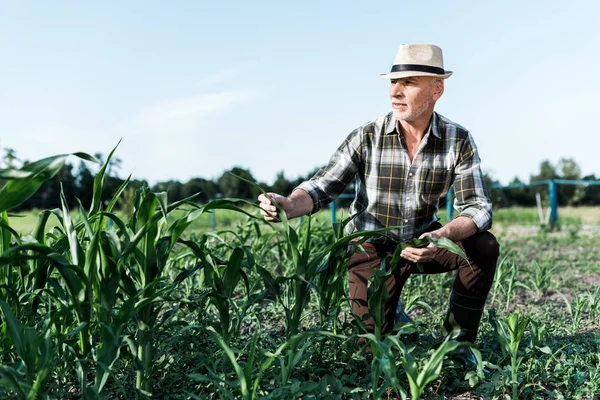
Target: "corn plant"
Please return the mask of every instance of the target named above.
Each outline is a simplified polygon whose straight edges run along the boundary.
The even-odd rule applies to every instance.
[[[531,339],[529,348],[532,353],[539,350],[542,353],[547,354],[551,354],[551,349],[545,345],[545,341],[547,334],[547,327],[544,323],[531,319],[529,324],[530,332]]]
[[[489,313],[489,321],[493,328],[497,340],[500,345],[502,352],[504,356],[509,356],[511,362],[510,366],[511,378],[510,383],[512,387],[512,399],[515,400],[519,399],[519,383],[518,376],[519,368],[524,358],[520,353],[519,348],[524,338],[526,330],[530,322],[530,318],[525,318],[517,314],[512,314],[505,320],[496,320],[495,310],[491,309]]]
[[[542,296],[547,290],[551,286],[552,275],[553,271],[558,267],[550,267],[548,263],[540,263],[534,260],[533,264],[534,268],[533,274],[529,277],[530,287],[535,290],[538,296]]]
[[[529,289],[526,285],[521,282],[517,281],[518,266],[513,261],[509,261],[510,252],[500,261],[496,271],[496,277],[493,284],[492,291],[492,304],[495,304],[495,300],[498,293],[502,292],[505,297],[505,308],[508,309],[510,305],[515,288],[519,286]]]
[[[597,319],[600,314],[600,287],[596,287],[596,289],[592,292],[588,293],[589,308],[590,318],[592,320],[597,320]]]
[[[347,299],[346,287],[347,285],[347,264],[352,254],[360,248],[361,241],[351,242],[350,246],[341,245],[332,247],[328,256],[321,265],[317,267],[318,275],[315,281],[315,285],[318,289],[318,301],[320,313],[320,319],[321,325],[325,325],[327,319],[333,321],[333,331],[337,332],[337,316],[343,304]],[[333,226],[334,240],[340,240],[344,235],[344,228],[349,220],[347,219],[341,222],[336,222]]]
[[[492,288],[492,293],[491,304],[495,305],[496,296],[498,295],[503,288],[510,274],[512,268],[509,264],[508,259],[510,252],[504,256],[498,264],[495,275],[495,277]]]
[[[218,328],[220,336],[228,343],[232,336],[237,335],[247,309],[260,298],[250,299],[251,291],[247,274],[244,269],[254,269],[254,262],[248,249],[241,247],[234,248],[230,255],[228,261],[224,262],[213,255],[207,250],[205,242],[202,240],[198,243],[182,241],[192,248],[195,254],[200,258],[201,262],[195,269],[204,269],[203,282],[209,290],[206,294],[209,298],[212,305],[217,309],[219,316]],[[240,281],[244,284],[245,302],[240,311],[233,300],[234,292]]]
[[[505,309],[509,309],[511,302],[514,290],[518,286],[522,283],[517,281],[517,276],[518,270],[516,265],[512,263],[512,268],[510,269],[510,273],[509,277],[505,291],[506,298]]]
[[[578,295],[576,291],[574,291],[573,295],[573,299],[571,302],[563,293],[559,292],[557,293],[563,298],[568,312],[571,318],[571,333],[574,334],[576,333],[580,326],[583,318],[583,312],[587,309],[588,305],[585,295]]]
[[[398,355],[404,347],[402,343],[398,340],[396,336],[387,336],[381,340],[379,339],[380,335],[368,333],[359,336],[368,339],[373,356],[370,373],[371,377],[371,387],[372,397],[377,399],[381,397],[384,391],[390,388],[404,399],[406,399],[406,392],[402,386],[398,378],[398,369],[396,363]],[[385,384],[381,387],[379,384],[382,372],[385,379]]]
[[[367,303],[369,312],[369,316],[373,319],[374,327],[374,332],[377,337],[381,337],[381,328],[384,322],[384,313],[385,305],[390,299],[386,284],[387,278],[392,272],[391,268],[386,268],[386,261],[390,261],[388,257],[382,261],[382,265],[381,269],[374,269],[372,277],[369,279],[367,291]]]
[[[0,374],[5,382],[7,382],[20,399],[32,400],[42,396],[44,392],[44,387],[47,379],[52,371],[53,364],[52,357],[53,350],[49,332],[46,328],[40,336],[34,328],[23,326],[19,320],[14,316],[11,309],[7,303],[0,299],[0,307],[3,311],[5,328],[11,340],[15,350],[21,361],[21,368],[15,368],[4,365],[0,368]],[[24,368],[25,382],[21,381],[20,376]]]
[[[421,295],[417,293],[414,293],[409,296],[405,296],[405,304],[404,302],[405,307],[404,309],[406,313],[409,313],[413,308],[418,307],[432,314],[434,313],[432,308],[426,301],[422,300],[425,296]]]
[[[408,351],[404,345],[401,345],[402,351],[402,363],[406,375],[408,379],[411,396],[412,400],[420,399],[427,385],[436,379],[441,372],[444,357],[455,350],[460,346],[467,346],[472,347],[472,350],[477,360],[477,373],[480,378],[483,378],[482,365],[481,357],[479,351],[471,345],[467,343],[460,343],[447,337],[438,348],[434,350],[429,359],[423,363],[420,367],[412,355]]]

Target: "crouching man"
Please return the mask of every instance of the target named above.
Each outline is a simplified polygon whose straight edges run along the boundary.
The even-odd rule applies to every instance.
[[[431,244],[424,248],[407,248],[402,253],[402,260],[386,281],[390,299],[385,305],[383,332],[389,332],[394,326],[396,309],[403,286],[411,274],[445,273],[457,270],[443,326],[444,333],[459,341],[475,342],[485,302],[493,281],[499,250],[496,238],[488,231],[492,222],[492,210],[480,167],[480,159],[472,136],[466,129],[434,111],[434,106],[444,91],[444,82],[453,73],[444,69],[441,48],[431,45],[413,44],[400,46],[390,73],[380,75],[390,81],[389,95],[392,111],[354,130],[335,151],[326,167],[309,180],[301,184],[287,197],[274,193],[259,196],[262,214],[267,221],[278,221],[276,203],[282,207],[289,219],[314,213],[339,196],[354,178],[356,195],[349,211],[351,221],[347,227],[348,233],[397,226],[403,227],[389,231],[385,237],[370,240],[363,245],[366,253],[356,251],[349,263],[349,291],[353,314],[360,318],[368,314],[367,297],[367,284],[374,268],[378,268],[382,259],[392,254],[398,243],[428,236],[434,238],[445,237],[459,244],[466,252],[469,262],[454,254]],[[447,195],[450,185],[454,185],[455,199],[454,206],[460,215],[443,226],[437,220],[438,203]],[[456,357],[468,364],[474,361],[469,349],[461,346],[464,357]],[[373,319],[366,318],[367,329],[373,329]],[[417,269],[417,263],[422,264],[422,270]]]

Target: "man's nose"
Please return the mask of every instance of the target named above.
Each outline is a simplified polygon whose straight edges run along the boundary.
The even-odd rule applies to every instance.
[[[403,86],[398,83],[394,83],[396,84],[392,84],[391,90],[391,94],[395,97],[403,97]]]

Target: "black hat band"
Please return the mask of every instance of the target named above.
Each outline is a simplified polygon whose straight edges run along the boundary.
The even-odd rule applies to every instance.
[[[442,75],[446,74],[445,70],[442,68],[431,66],[422,65],[414,64],[397,64],[392,66],[391,72],[414,71],[424,72],[437,74]]]

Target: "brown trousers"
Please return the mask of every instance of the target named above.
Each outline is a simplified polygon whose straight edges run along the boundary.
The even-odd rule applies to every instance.
[[[485,231],[476,234],[457,243],[465,252],[471,265],[461,257],[441,248],[433,261],[421,264],[423,272],[419,271],[415,263],[402,259],[387,279],[386,286],[390,297],[384,307],[384,321],[380,332],[387,333],[393,329],[397,304],[403,287],[410,274],[429,274],[442,273],[458,270],[450,297],[448,310],[443,325],[443,333],[459,341],[475,341],[486,299],[492,284],[499,255],[499,244],[492,233]],[[359,249],[353,254],[348,265],[351,308],[355,318],[362,319],[369,333],[374,331],[374,322],[370,316],[367,301],[367,288],[369,279],[373,274],[373,269],[378,268],[385,257],[392,255],[394,248],[387,245],[376,245],[369,243],[363,243],[364,253]],[[442,226],[438,224],[431,229],[436,229]]]

